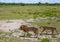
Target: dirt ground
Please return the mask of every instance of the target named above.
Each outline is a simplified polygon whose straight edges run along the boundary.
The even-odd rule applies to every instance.
[[[5,32],[9,32],[7,31],[17,29],[23,24],[25,24],[25,21],[23,20],[0,20],[0,30],[4,31]]]

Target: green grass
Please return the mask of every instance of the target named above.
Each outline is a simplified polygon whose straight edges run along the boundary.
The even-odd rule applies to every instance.
[[[60,17],[60,5],[51,6],[49,5],[50,6],[44,5],[38,5],[40,6],[36,5],[38,6],[32,5],[30,5],[26,6],[28,5],[23,6],[19,5],[21,6],[17,5],[0,5],[0,19],[26,19],[31,18],[44,17]]]
[[[40,41],[43,42],[49,42],[50,41],[49,38],[44,38]]]

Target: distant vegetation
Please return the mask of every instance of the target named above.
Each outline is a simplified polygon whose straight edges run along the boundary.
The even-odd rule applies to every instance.
[[[60,5],[60,3],[43,3],[37,2],[39,3],[0,3],[0,5],[23,5],[21,6],[28,5]]]

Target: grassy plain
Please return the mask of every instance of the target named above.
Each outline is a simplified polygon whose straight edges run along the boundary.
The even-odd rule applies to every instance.
[[[27,19],[31,18],[44,17],[60,17],[60,5],[27,5],[23,6],[19,5],[0,5],[0,19]]]
[[[60,5],[50,5],[52,6],[48,5],[30,5],[26,6],[28,5],[23,6],[19,5],[0,5],[0,20],[13,19],[28,19],[32,18],[36,19],[34,18],[45,17],[43,18],[48,17],[58,17],[60,19]],[[41,41],[36,41],[26,40],[22,40],[19,38],[12,36],[10,33],[0,32],[0,42],[26,42],[24,41],[29,42],[39,42]],[[42,25],[55,26],[59,32],[60,30],[60,20],[59,21],[47,19],[48,20],[41,20],[29,23],[33,25],[38,25],[38,26]],[[58,40],[58,42],[60,42],[59,39],[60,41],[60,37]]]

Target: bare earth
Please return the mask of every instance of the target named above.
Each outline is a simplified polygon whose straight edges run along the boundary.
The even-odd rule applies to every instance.
[[[2,31],[7,32],[10,30],[18,29],[22,24],[25,24],[25,21],[23,20],[1,20],[0,23],[0,30],[4,30]]]

